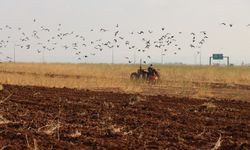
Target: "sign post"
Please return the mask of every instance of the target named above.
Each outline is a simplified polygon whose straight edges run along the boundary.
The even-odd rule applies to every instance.
[[[224,57],[223,54],[213,54],[212,58],[213,56],[213,60],[223,60]]]
[[[230,62],[228,61],[230,60],[229,56],[225,56],[222,54],[214,54],[210,57],[209,58],[209,65],[213,64],[212,63],[212,60],[224,60],[222,59],[227,58],[227,65],[228,67]]]

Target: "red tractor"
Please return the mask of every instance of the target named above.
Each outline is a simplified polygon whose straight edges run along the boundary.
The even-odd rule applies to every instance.
[[[160,79],[160,75],[158,71],[152,67],[152,65],[150,65],[150,67],[146,70],[147,69],[142,69],[141,64],[140,67],[137,71],[138,72],[135,72],[131,73],[130,78],[132,80],[138,80],[140,79],[145,80],[151,82],[155,82]]]

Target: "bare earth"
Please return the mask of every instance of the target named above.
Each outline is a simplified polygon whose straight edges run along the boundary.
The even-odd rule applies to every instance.
[[[26,149],[30,148],[47,149],[149,149],[209,149],[216,148],[228,150],[229,149],[250,149],[250,103],[246,101],[222,100],[214,99],[202,100],[198,99],[170,97],[162,95],[155,96],[97,91],[81,90],[62,88],[53,88],[26,86],[4,85],[4,89],[0,93],[0,148],[9,149]]]

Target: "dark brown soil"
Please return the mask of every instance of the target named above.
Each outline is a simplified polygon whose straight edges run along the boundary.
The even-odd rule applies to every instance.
[[[210,149],[214,147],[216,143],[220,143],[219,149],[250,149],[250,102],[227,100],[199,100],[195,99],[170,97],[161,95],[157,96],[146,96],[97,91],[80,90],[63,88],[52,88],[25,86],[4,85],[4,90],[0,92],[0,149],[23,149],[34,148],[36,144],[38,149],[143,149]]]

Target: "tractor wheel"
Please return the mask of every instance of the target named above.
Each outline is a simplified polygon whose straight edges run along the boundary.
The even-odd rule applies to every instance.
[[[138,74],[136,72],[132,72],[134,73],[131,73],[130,78],[132,80],[137,80],[138,78]]]

